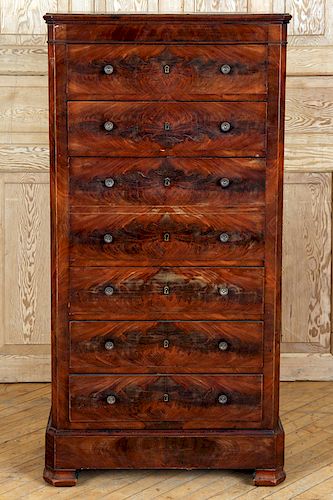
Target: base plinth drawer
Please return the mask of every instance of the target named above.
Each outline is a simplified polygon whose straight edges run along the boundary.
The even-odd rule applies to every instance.
[[[210,373],[261,371],[263,364],[263,324],[259,322],[137,322],[87,322],[70,322],[70,364],[72,371],[81,372],[142,373],[148,372],[162,373],[197,372]]]
[[[131,376],[121,375],[72,375],[69,382],[70,400],[70,417],[72,422],[91,422],[93,427],[94,422],[133,422],[135,428],[147,422],[187,422],[188,427],[197,428],[210,422],[210,426],[220,427],[227,422],[231,421],[235,424],[241,422],[260,422],[262,415],[262,375],[152,375],[135,375]]]
[[[70,318],[75,319],[152,319],[206,319],[211,320],[236,319],[261,320],[263,312],[263,288],[264,268],[259,268],[171,267],[148,267],[144,268],[132,267],[106,268],[106,267],[87,268],[72,267],[70,273]]]

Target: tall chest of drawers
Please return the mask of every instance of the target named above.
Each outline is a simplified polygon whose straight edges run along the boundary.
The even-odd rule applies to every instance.
[[[57,486],[75,485],[78,469],[93,468],[255,469],[254,484],[273,485],[283,481],[284,436],[278,413],[281,245],[284,102],[286,34],[289,15],[97,15],[47,14],[49,41],[49,65],[52,243],[52,408],[46,434],[46,462],[44,479]]]

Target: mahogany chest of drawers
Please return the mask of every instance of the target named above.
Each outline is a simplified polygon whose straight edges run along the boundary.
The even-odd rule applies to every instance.
[[[255,469],[254,482],[258,485],[275,485],[283,480],[284,433],[278,415],[282,186],[286,31],[290,15],[85,15],[47,14],[49,41],[49,66],[52,244],[52,408],[46,435],[46,463],[44,479],[57,486],[75,485],[77,470],[87,468],[174,468]]]

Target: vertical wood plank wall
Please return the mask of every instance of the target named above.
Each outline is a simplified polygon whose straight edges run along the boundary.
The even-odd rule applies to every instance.
[[[49,327],[50,315],[49,255],[47,65],[46,29],[42,17],[45,12],[127,12],[290,12],[293,16],[289,31],[287,78],[284,244],[283,270],[282,379],[333,379],[332,330],[331,312],[332,296],[332,231],[333,111],[333,0],[34,0],[0,0],[0,277],[0,381],[45,381],[50,379]]]

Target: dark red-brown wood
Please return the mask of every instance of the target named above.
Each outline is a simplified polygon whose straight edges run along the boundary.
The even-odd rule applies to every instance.
[[[74,319],[103,319],[107,320],[120,319],[195,319],[199,320],[212,319],[219,320],[228,319],[261,320],[263,315],[263,280],[264,274],[262,268],[173,267],[125,267],[113,268],[109,267],[89,268],[72,267],[70,277],[70,316]],[[113,295],[106,295],[105,290],[108,286],[113,288]],[[228,288],[228,295],[220,295],[221,288]]]
[[[154,102],[70,101],[68,105],[68,134],[69,154],[73,156],[166,156],[170,155],[189,156],[264,156],[266,152],[265,139],[265,130],[266,104],[262,102],[168,102],[158,103]],[[231,126],[229,131],[223,132],[220,127],[223,122],[228,122]],[[114,123],[113,130],[107,131],[103,128],[106,122]],[[168,123],[170,130],[164,130]]]
[[[196,372],[210,373],[261,372],[263,359],[263,339],[261,322],[158,322],[143,321],[129,322],[93,322],[89,321],[79,322],[75,321],[70,323],[70,365],[72,373],[171,373]],[[111,348],[107,349],[106,345],[111,342]]]
[[[255,468],[254,485],[275,485],[283,480],[284,433],[278,418],[281,285],[281,242],[286,32],[289,15],[77,15],[47,14],[49,46],[52,266],[52,412],[46,435],[45,480],[56,486],[76,485],[76,470],[83,468]],[[100,243],[106,229],[115,237],[109,247]],[[105,406],[105,394],[111,390],[115,392],[116,404]],[[221,230],[231,234],[228,244],[216,241]],[[110,63],[115,67],[111,76],[103,74],[103,65]],[[221,64],[230,64],[231,72],[224,76],[219,69]],[[231,123],[230,131],[223,133],[219,127],[224,120]],[[226,405],[217,403],[216,396],[227,393]],[[104,121],[114,121],[113,131],[105,132]],[[113,295],[105,295],[106,286],[113,286]],[[163,65],[168,64],[171,72],[163,73]],[[226,342],[226,350],[218,349],[221,341]],[[220,295],[221,288],[229,288],[226,295]],[[104,347],[111,340],[113,349]]]
[[[83,100],[201,100],[260,100],[266,97],[266,55],[267,47],[263,45],[241,45],[237,46],[209,45],[202,46],[120,45],[99,44],[101,45],[70,45],[68,51],[68,99]],[[104,67],[109,64],[114,68],[112,74],[105,74]],[[227,63],[231,69],[229,73],[223,74],[221,67]],[[167,74],[164,68],[168,65]]]
[[[159,210],[155,208],[138,214],[111,213],[95,214],[76,213],[71,215],[70,246],[70,264],[77,266],[104,266],[141,265],[226,265],[235,264],[261,266],[264,262],[264,212],[247,210],[241,211],[224,209],[223,213],[202,214],[198,211],[188,210],[169,211],[163,208]]]
[[[70,199],[71,211],[82,210],[82,206],[87,211],[112,207],[129,207],[133,209],[139,206],[200,206],[203,210],[212,211],[226,207],[248,207],[265,206],[265,159],[245,158],[132,158],[82,158],[76,157],[70,159]],[[222,179],[227,179],[229,183],[226,187],[221,186]],[[105,185],[106,179],[112,179],[111,188]]]
[[[131,421],[131,428],[141,428],[147,426],[154,428],[154,421],[159,429],[161,421],[178,422],[178,428],[222,428],[229,423],[233,426],[243,427],[245,422],[260,422],[262,413],[261,403],[262,385],[262,376],[256,375],[170,375],[106,375],[74,375],[70,376],[70,422],[89,422],[91,429],[101,424],[105,427],[121,427]],[[108,404],[107,399],[111,395],[116,401],[112,404]],[[227,398],[226,403],[220,403],[218,399],[223,396]]]

